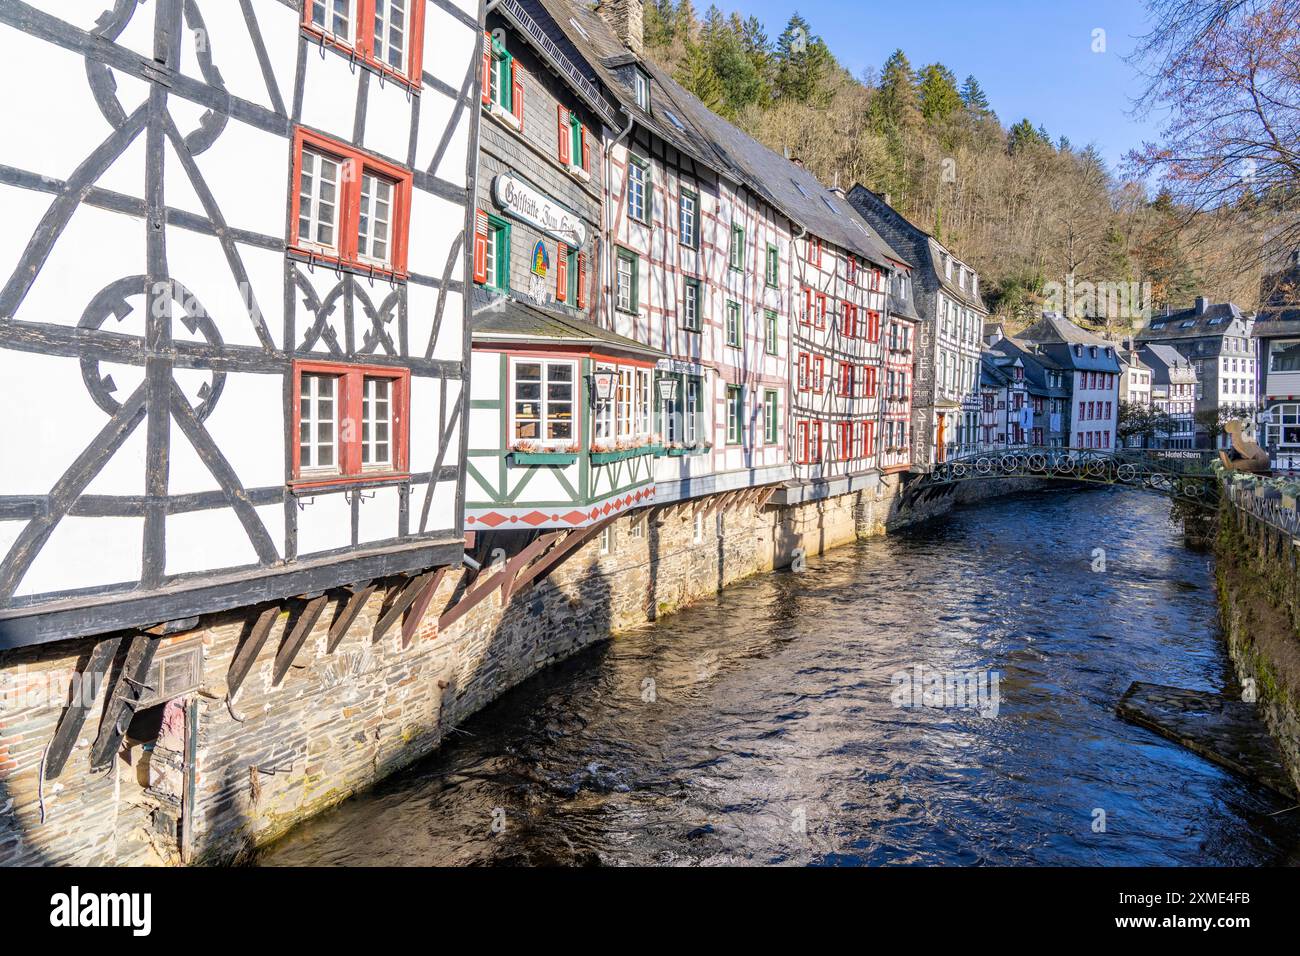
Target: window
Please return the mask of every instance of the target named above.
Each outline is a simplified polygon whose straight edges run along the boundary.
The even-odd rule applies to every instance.
[[[576,369],[572,361],[551,361],[528,359],[514,359],[512,363],[512,383],[513,392],[511,438],[515,441],[524,440],[567,445],[575,439],[574,416]]]
[[[819,330],[824,330],[826,327],[826,320],[828,308],[828,296],[824,293],[818,293],[816,299],[816,309],[814,315],[814,327]]]
[[[702,328],[700,309],[701,285],[700,280],[690,277],[684,277],[683,285],[682,327],[688,331],[699,332]]]
[[[647,112],[651,111],[650,92],[650,79],[648,75],[639,69],[633,69],[633,90],[636,103],[641,109]]]
[[[808,262],[815,266],[820,267],[822,263],[822,243],[820,237],[813,236],[809,238],[807,245],[808,253]]]
[[[602,442],[641,438],[650,434],[651,416],[651,384],[652,372],[649,368],[600,364],[596,370],[613,373],[616,379],[613,399],[598,399],[593,414],[595,440]]]
[[[743,227],[733,222],[731,230],[731,244],[729,254],[729,265],[732,270],[743,270],[745,261],[745,231]]]
[[[407,412],[409,400],[409,370],[395,368],[299,362],[294,365],[294,411],[298,445],[293,472],[293,480],[319,483],[380,473],[402,473],[407,468]]]
[[[866,458],[874,455],[875,422],[871,421],[865,421],[860,423],[861,434],[860,453],[860,457]]]
[[[812,388],[812,371],[811,356],[805,352],[801,352],[798,361],[798,387],[800,391],[806,391]]]
[[[769,310],[765,310],[765,352],[770,355],[778,355],[779,331],[779,318],[776,312]]]
[[[1269,371],[1278,373],[1289,372],[1300,372],[1300,340],[1283,340],[1269,342]]]
[[[842,362],[840,366],[840,378],[838,390],[840,395],[845,396],[852,396],[854,393],[854,385],[855,377],[854,366],[847,362]]]
[[[764,391],[764,444],[773,445],[778,443],[780,434],[779,423],[779,393],[775,390],[769,389]]]
[[[660,425],[660,429],[666,441],[693,444],[698,441],[700,411],[701,381],[698,377],[673,375],[667,376],[660,375],[661,379],[667,377],[678,381],[672,398],[662,402]]]
[[[876,397],[877,391],[877,369],[872,366],[862,366],[862,394],[869,398]]]
[[[424,3],[419,0],[308,0],[304,7],[303,28],[322,42],[359,57],[361,62],[416,87],[420,86]]]
[[[582,289],[582,279],[586,278],[582,254],[575,249],[566,249],[561,245],[559,249],[557,264],[557,299],[581,309],[580,300],[585,298]]]
[[[612,524],[605,527],[599,535],[599,543],[598,550],[601,555],[609,555],[613,549],[614,541],[614,529]]]
[[[768,244],[766,251],[766,271],[765,278],[767,287],[777,287],[779,284],[779,254],[777,246],[773,244]]]
[[[380,272],[389,277],[405,278],[412,174],[345,145],[299,128],[295,133],[295,157],[297,190],[294,194],[290,246],[298,254],[363,271]]]
[[[627,167],[628,175],[628,192],[627,197],[629,217],[637,222],[648,223],[646,211],[646,184],[648,169],[647,165],[637,157],[631,156]]]
[[[733,301],[728,301],[726,307],[726,326],[725,333],[727,346],[734,348],[741,348],[742,344],[741,335],[741,320],[740,305]]]
[[[846,301],[842,305],[842,333],[845,337],[852,338],[857,337],[859,331],[856,318],[857,313],[856,306],[852,303]]]
[[[700,544],[703,540],[704,518],[703,514],[697,511],[694,516],[693,525],[693,544]]]
[[[481,210],[477,212],[474,254],[474,281],[502,291],[509,289],[510,271],[510,224]]]
[[[743,387],[739,385],[728,385],[726,389],[727,424],[727,444],[743,444],[743,422],[744,418],[743,395]]]
[[[846,280],[848,284],[855,285],[857,281],[858,264],[855,256],[848,254],[845,259],[846,273]]]
[[[631,537],[635,539],[644,539],[646,534],[647,516],[644,512],[631,518],[630,525]]]
[[[836,426],[836,456],[839,460],[846,461],[854,457],[854,424],[850,422],[838,422]]]
[[[631,251],[619,248],[617,252],[617,264],[616,307],[623,312],[634,313],[638,311],[639,257]]]
[[[799,463],[808,464],[820,462],[822,457],[822,422],[804,420],[797,423],[796,432],[796,455]]]
[[[679,200],[679,240],[682,244],[692,248],[698,248],[699,242],[699,224],[698,220],[699,206],[698,195],[683,190]]]

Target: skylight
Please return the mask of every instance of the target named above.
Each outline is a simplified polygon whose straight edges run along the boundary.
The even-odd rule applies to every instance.
[[[829,210],[833,213],[838,213],[838,211],[828,198],[822,196],[821,198],[823,202]]]
[[[685,126],[677,116],[671,111],[667,110],[663,110],[664,114],[672,124],[674,126],[679,130],[685,132]]]
[[[797,181],[792,178],[791,182],[803,197],[810,198],[808,194],[801,184]]]

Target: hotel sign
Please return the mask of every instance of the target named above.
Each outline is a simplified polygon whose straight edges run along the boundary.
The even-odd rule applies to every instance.
[[[573,248],[579,248],[585,244],[586,227],[577,214],[560,205],[557,201],[510,173],[503,173],[496,176],[493,185],[493,195],[498,205],[509,215],[528,223]]]

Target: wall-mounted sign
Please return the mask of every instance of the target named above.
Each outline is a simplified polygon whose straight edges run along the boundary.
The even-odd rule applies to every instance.
[[[501,173],[494,179],[493,194],[497,203],[506,214],[526,222],[573,248],[584,246],[586,238],[586,228],[579,216],[521,179],[510,173]]]
[[[676,359],[667,358],[657,360],[656,367],[657,371],[699,376],[703,376],[707,370],[704,365]]]
[[[675,398],[678,381],[676,378],[662,378],[657,381],[658,395],[661,401],[670,402]]]
[[[617,376],[614,371],[603,370],[592,373],[591,378],[596,400],[601,401],[608,401],[613,400]]]
[[[535,245],[532,256],[532,263],[531,267],[533,274],[544,278],[547,274],[549,266],[549,257],[545,242],[540,239]]]

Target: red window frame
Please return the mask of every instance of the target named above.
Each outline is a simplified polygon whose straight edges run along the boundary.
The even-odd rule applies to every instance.
[[[842,320],[843,333],[846,337],[853,338],[858,336],[857,311],[856,305],[847,301],[842,304]]]
[[[826,320],[828,308],[828,297],[826,293],[817,293],[816,298],[816,309],[814,317],[814,328],[821,330],[826,329]]]
[[[798,457],[798,463],[809,464],[820,462],[822,454],[822,423],[818,421],[802,420],[797,423],[796,432],[796,453]]]
[[[409,477],[409,439],[410,369],[387,366],[362,365],[304,360],[293,362],[292,403],[292,484],[296,487],[317,487],[382,479],[398,479]],[[336,449],[337,473],[312,473],[302,476],[298,442],[301,413],[301,384],[304,373],[332,375],[340,379],[335,398],[338,429]],[[392,447],[392,465],[384,469],[363,470],[361,455],[362,389],[366,377],[388,378],[393,386],[390,402],[392,413],[390,440]]]
[[[854,457],[854,422],[838,422],[837,427],[837,442],[840,461],[850,461]]]
[[[876,397],[878,385],[877,380],[877,369],[873,366],[862,366],[862,378],[863,382],[862,393],[864,397],[871,398]]]
[[[854,393],[854,366],[847,362],[841,362],[840,369],[840,394],[846,396],[852,396]]]
[[[399,280],[408,278],[407,262],[413,176],[410,172],[339,141],[298,126],[294,134],[292,202],[290,212],[289,249],[312,260]],[[338,255],[323,253],[309,248],[301,242],[299,234],[300,189],[303,150],[306,146],[328,154],[342,165],[344,172],[338,187],[339,199],[335,226],[338,238]],[[358,252],[358,230],[362,176],[365,171],[373,172],[394,182],[394,195],[391,219],[391,268],[376,267],[361,261]],[[346,172],[359,166],[361,172]]]
[[[375,0],[356,0],[352,10],[357,32],[355,42],[350,44],[316,26],[311,20],[312,0],[304,0],[301,25],[304,32],[323,45],[333,47],[407,86],[417,90],[422,87],[423,38],[426,3],[422,0],[413,0],[408,7],[409,27],[407,32],[408,50],[407,72],[403,73],[375,58],[373,30],[375,15]]]
[[[806,352],[800,352],[797,365],[798,375],[798,387],[799,391],[807,391],[811,390],[811,379],[812,375],[811,360],[811,356]]]
[[[825,356],[817,356],[811,365],[813,373],[812,391],[817,394],[823,393],[825,389]]]
[[[849,254],[846,257],[846,279],[849,284],[853,285],[857,285],[857,261],[855,255]]]
[[[881,319],[880,312],[873,310],[868,310],[866,325],[866,336],[867,340],[874,343],[878,343],[880,338]]]
[[[811,324],[813,317],[813,289],[805,287],[803,291],[803,295],[804,303],[801,318],[801,324]]]
[[[861,425],[861,452],[859,457],[864,458],[869,458],[874,454],[875,422],[871,421],[864,421],[860,423]]]

